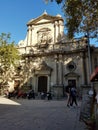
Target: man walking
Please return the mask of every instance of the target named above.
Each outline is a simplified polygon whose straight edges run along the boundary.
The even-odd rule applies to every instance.
[[[74,102],[76,106],[78,105],[77,102],[77,91],[75,86],[72,86],[70,91],[71,101],[71,105],[72,107]]]

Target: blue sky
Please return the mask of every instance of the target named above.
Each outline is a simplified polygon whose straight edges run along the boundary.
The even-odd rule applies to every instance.
[[[61,14],[63,18],[64,17],[61,7],[63,6],[59,5],[58,5],[54,2],[50,3],[50,2],[47,4],[45,4],[44,0],[0,0],[0,34],[3,33],[11,33],[11,38],[13,42],[14,40],[16,44],[17,43],[21,40],[25,39],[27,31],[27,25],[26,27],[27,22],[33,18],[35,18],[39,16],[46,10],[49,15],[53,15],[54,16],[58,14]],[[96,44],[98,47],[98,42]],[[96,42],[94,41],[93,41],[94,43]]]

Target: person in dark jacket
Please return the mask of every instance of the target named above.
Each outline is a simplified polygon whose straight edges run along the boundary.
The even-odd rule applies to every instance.
[[[71,105],[72,107],[74,103],[77,107],[78,104],[77,103],[77,91],[76,87],[72,86],[70,91],[71,101]]]

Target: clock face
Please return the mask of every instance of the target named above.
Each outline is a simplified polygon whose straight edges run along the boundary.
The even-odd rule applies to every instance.
[[[44,29],[39,31],[38,34],[38,43],[41,44],[47,44],[51,42],[52,40],[51,33],[50,35],[51,31],[45,28]]]

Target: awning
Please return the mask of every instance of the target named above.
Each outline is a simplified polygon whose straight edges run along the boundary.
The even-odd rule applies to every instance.
[[[92,82],[98,81],[98,67],[96,67],[94,71],[91,75],[90,80]]]

